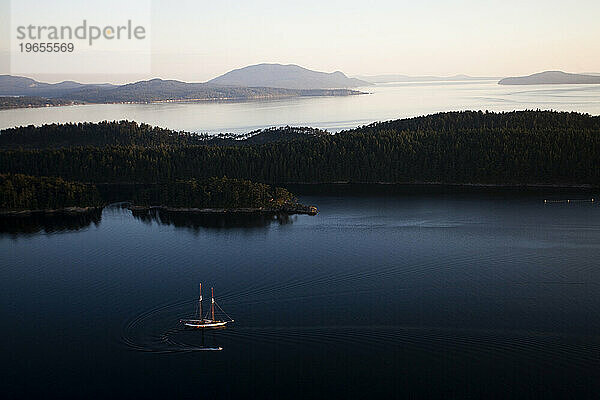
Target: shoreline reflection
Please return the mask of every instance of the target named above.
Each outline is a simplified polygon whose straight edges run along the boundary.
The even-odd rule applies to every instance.
[[[247,229],[264,228],[274,224],[285,225],[292,224],[295,220],[295,216],[277,213],[213,213],[215,214],[201,213],[168,212],[164,210],[154,209],[132,212],[134,218],[145,223],[150,223],[155,222],[159,224],[173,226],[177,228],[186,228],[195,232],[205,229]]]

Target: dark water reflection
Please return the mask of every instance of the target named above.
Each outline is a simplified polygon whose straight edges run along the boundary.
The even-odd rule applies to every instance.
[[[161,214],[133,217],[129,210],[112,207],[103,210],[101,223],[83,223],[84,229],[37,228],[0,236],[0,318],[3,335],[0,391],[8,398],[48,396],[63,398],[334,398],[596,398],[600,385],[600,213],[598,202],[545,203],[544,198],[586,200],[590,193],[429,193],[339,194],[334,190],[328,195],[303,195],[300,200],[320,207],[318,216],[300,215],[282,223],[271,217],[252,221],[192,220]],[[204,340],[196,331],[183,330],[177,320],[194,312],[198,281],[215,288],[219,304],[237,321],[223,331],[206,333]],[[222,351],[203,351],[203,347],[223,347]]]
[[[170,212],[164,210],[154,209],[139,211],[133,212],[134,218],[147,223],[155,222],[159,224],[173,226],[177,228],[185,228],[196,232],[202,229],[221,229],[244,228],[248,229],[257,228],[264,228],[274,223],[281,225],[291,224],[298,217],[283,214],[273,213],[219,213],[209,214]]]
[[[58,214],[48,215],[50,214],[36,213],[25,216],[18,216],[4,217],[0,218],[0,236],[15,236],[40,233],[55,233],[69,231],[77,231],[87,228],[92,224],[97,227],[100,224],[102,216],[102,210],[99,209],[88,212],[75,214]]]
[[[285,225],[293,223],[297,216],[274,213],[242,213],[220,214],[176,213],[155,209],[145,211],[138,211],[131,213],[135,219],[148,224],[156,223],[162,225],[171,226],[197,232],[203,229],[234,229],[238,228],[251,229],[255,228],[259,229],[267,227],[272,224]],[[49,234],[82,230],[93,226],[98,227],[102,219],[102,210],[98,209],[90,212],[74,214],[50,214],[36,213],[28,215],[5,217],[0,218],[0,236],[18,237],[40,233]],[[112,204],[108,209],[116,210],[127,208]]]

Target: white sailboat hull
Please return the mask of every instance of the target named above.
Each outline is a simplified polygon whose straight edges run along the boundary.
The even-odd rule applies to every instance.
[[[181,322],[186,326],[196,328],[214,328],[225,327],[225,326],[229,321],[211,321],[189,320],[182,320]]]

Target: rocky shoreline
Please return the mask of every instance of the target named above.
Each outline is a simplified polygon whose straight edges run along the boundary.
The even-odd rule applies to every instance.
[[[313,206],[297,205],[287,205],[276,208],[196,208],[178,207],[156,206],[140,206],[131,204],[126,207],[134,213],[144,213],[153,210],[172,213],[209,214],[281,214],[294,215],[298,214],[311,215],[316,215],[318,211],[317,207]],[[91,213],[102,209],[104,207],[68,207],[60,209],[22,210],[8,210],[0,211],[0,217],[25,217],[35,215],[46,215],[50,216],[59,215],[77,215]]]
[[[311,215],[315,215],[319,212],[316,206],[308,206],[298,204],[294,205],[286,205],[276,208],[196,208],[178,207],[156,206],[145,206],[131,205],[126,207],[134,213],[143,213],[154,210],[172,213],[208,214],[281,214],[294,215],[298,214]]]

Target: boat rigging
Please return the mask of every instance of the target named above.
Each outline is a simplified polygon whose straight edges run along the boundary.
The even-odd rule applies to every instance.
[[[212,329],[225,327],[227,323],[234,322],[234,320],[216,303],[214,295],[214,288],[211,287],[211,304],[210,309],[203,317],[202,304],[203,300],[202,293],[202,285],[200,282],[200,293],[198,303],[198,311],[197,318],[193,319],[183,319],[179,321],[185,325],[185,326],[195,328],[205,328]],[[215,317],[215,306],[229,319],[227,320],[220,320]]]

